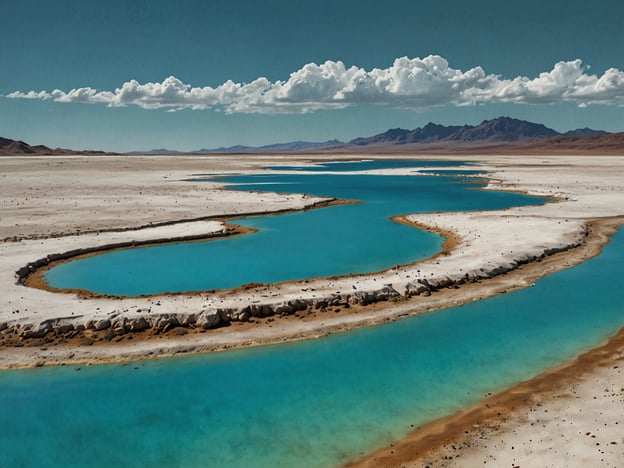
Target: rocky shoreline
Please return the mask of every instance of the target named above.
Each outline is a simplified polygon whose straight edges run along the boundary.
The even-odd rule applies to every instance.
[[[121,337],[130,338],[134,334],[138,340],[145,335],[163,335],[174,329],[178,336],[194,331],[204,331],[229,326],[234,323],[267,318],[274,320],[299,314],[304,316],[316,313],[338,312],[353,308],[358,311],[370,305],[386,302],[404,302],[407,307],[410,299],[420,296],[427,297],[445,289],[457,289],[468,283],[477,284],[506,274],[533,262],[540,262],[546,258],[579,247],[590,232],[583,228],[581,238],[568,244],[546,249],[538,255],[524,255],[503,265],[492,265],[489,269],[485,267],[467,272],[462,275],[421,278],[406,283],[400,292],[389,283],[375,290],[360,290],[349,293],[334,293],[318,298],[300,298],[272,303],[248,304],[235,308],[207,308],[189,313],[156,313],[152,308],[136,310],[132,316],[128,316],[128,310],[114,310],[105,317],[96,319],[86,319],[80,316],[61,317],[44,320],[38,323],[0,322],[0,346],[14,347],[52,345],[78,340],[81,344],[90,346],[98,342],[112,341]],[[125,243],[97,248],[77,249],[60,254],[53,254],[29,264],[15,273],[20,283],[28,284],[30,278],[37,272],[53,263],[111,248],[133,247],[136,243]],[[235,233],[234,229],[226,228],[220,232],[208,237],[226,236]],[[184,240],[196,239],[204,236],[193,236]]]

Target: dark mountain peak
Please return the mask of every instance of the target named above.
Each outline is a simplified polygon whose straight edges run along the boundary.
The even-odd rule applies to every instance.
[[[14,140],[0,137],[0,155],[14,155],[37,154],[42,154],[46,151],[51,151],[50,149],[44,146],[39,145],[34,147],[20,140]]]
[[[3,148],[14,142],[14,140],[4,138],[0,137],[0,148]]]
[[[399,137],[408,133],[409,133],[409,130],[404,129],[400,128],[392,128],[394,129],[390,129],[386,132],[384,132],[384,135],[394,136]]]
[[[522,120],[513,118],[508,116],[501,116],[496,118],[483,120],[480,125],[491,124],[515,124],[525,122],[527,122]]]
[[[14,141],[8,144],[5,148],[8,153],[19,154],[31,154],[35,153],[35,149],[26,143],[20,140],[21,141]]]
[[[443,128],[447,128],[446,126],[432,122],[428,122],[423,128],[422,126],[422,130],[434,130]]]
[[[409,130],[398,128],[388,129],[386,132],[371,137],[367,137],[357,138],[348,143],[360,146],[374,144],[383,144],[388,143],[401,144],[406,142],[407,137],[410,132]]]
[[[409,131],[399,128],[395,128],[369,138],[359,138],[349,142],[356,145],[389,144],[426,143],[442,141],[461,141],[465,142],[484,141],[514,141],[526,139],[553,137],[559,135],[559,133],[543,125],[504,116],[495,119],[487,120],[476,126],[465,125],[461,126],[446,126],[430,122],[423,127]]]
[[[484,120],[480,125],[463,127],[457,132],[450,136],[448,140],[457,141],[514,141],[526,139],[543,138],[547,138],[556,136],[561,134],[543,125],[504,116],[490,120]]]
[[[586,127],[585,128],[581,128],[569,131],[563,134],[564,136],[581,137],[589,137],[607,135],[610,133],[605,131],[600,130],[596,130]]]
[[[412,130],[408,138],[409,142],[421,142],[423,143],[437,141],[446,139],[460,128],[456,126],[446,126],[430,122],[423,127]]]
[[[32,145],[20,140],[14,140],[0,137],[0,156],[40,155],[61,155],[74,154],[93,155],[116,154],[114,153],[107,153],[100,151],[93,151],[89,150],[77,151],[60,148],[52,149],[43,145]]]

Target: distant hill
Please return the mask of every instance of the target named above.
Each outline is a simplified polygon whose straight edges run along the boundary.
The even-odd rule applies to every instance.
[[[338,140],[330,140],[323,142],[315,142],[297,141],[285,143],[270,144],[258,147],[255,147],[239,145],[227,147],[222,147],[214,149],[202,149],[192,152],[195,153],[203,154],[216,153],[241,153],[264,152],[269,152],[273,151],[282,152],[292,152],[303,151],[311,149],[315,150],[324,149],[336,148],[344,145],[344,143]]]
[[[39,145],[33,146],[20,140],[14,140],[0,137],[0,156],[39,155],[66,155],[71,154],[94,155],[98,155],[115,154],[98,151],[84,150],[82,151],[76,151],[68,149],[59,148],[53,149],[43,145]]]
[[[564,136],[579,137],[592,137],[606,135],[610,133],[605,131],[599,130],[595,130],[585,127],[586,128],[571,130],[563,134]]]
[[[126,154],[136,155],[140,154],[145,155],[153,154],[151,155],[184,154],[231,154],[273,152],[295,152],[309,150],[317,150],[333,148],[342,146],[346,143],[336,140],[331,140],[323,142],[314,142],[298,141],[283,143],[278,143],[255,147],[251,146],[239,145],[209,149],[204,148],[187,152],[166,149],[164,148],[145,151],[133,151]]]
[[[158,149],[154,149],[146,151],[134,151],[126,153],[126,154],[131,155],[167,155],[184,154],[184,153],[179,151],[166,149],[167,148],[160,148]]]
[[[0,138],[0,155],[21,155],[50,154],[54,151],[45,146],[40,145],[36,146],[32,146],[20,140],[13,140],[5,138]]]

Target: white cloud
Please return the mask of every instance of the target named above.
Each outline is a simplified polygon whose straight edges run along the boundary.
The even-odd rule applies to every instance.
[[[419,109],[447,105],[461,106],[500,102],[534,104],[572,102],[582,107],[593,104],[607,104],[624,106],[624,72],[614,68],[606,70],[602,76],[592,75],[580,59],[556,63],[552,70],[541,73],[534,79],[523,76],[507,79],[485,72],[480,66],[464,71],[452,68],[444,58],[432,55],[424,58],[397,58],[390,68],[368,70],[353,66],[348,68],[340,61],[327,61],[320,65],[311,63],[292,73],[288,80],[272,82],[262,76],[249,83],[236,83],[230,80],[216,87],[193,87],[171,75],[161,83],[140,83],[132,79],[113,91],[101,91],[88,87],[79,88],[68,91],[16,91],[5,97],[16,99],[50,99],[58,102],[97,103],[115,107],[134,105],[147,109],[166,109],[171,111],[211,109],[231,113],[304,113],[322,109],[342,108],[360,104]]]
[[[7,95],[6,97],[10,98],[33,99],[49,99],[53,96],[51,94],[45,91],[35,92],[37,91],[30,91],[26,93],[17,91]]]

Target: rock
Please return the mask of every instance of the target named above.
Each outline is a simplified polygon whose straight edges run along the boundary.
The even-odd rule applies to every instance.
[[[426,279],[418,279],[417,282],[418,283],[424,286],[430,291],[432,288],[428,280]]]
[[[21,335],[22,338],[30,339],[33,338],[42,338],[53,329],[52,324],[48,321],[43,321],[38,326],[27,329],[24,330]]]
[[[110,320],[106,319],[102,319],[97,321],[93,324],[95,330],[100,331],[110,328],[111,324]]]
[[[128,330],[129,330],[129,323],[127,318],[122,316],[116,316],[110,320],[110,327],[118,331],[122,331],[124,332]]]
[[[372,303],[376,301],[376,297],[375,293],[366,291],[357,291],[349,298],[349,302],[353,304],[357,304],[365,306]],[[340,303],[337,303],[335,305],[339,307]]]
[[[273,310],[270,306],[266,305],[254,305],[256,304],[249,306],[249,312],[251,316],[260,318],[263,317],[269,316],[274,314]]]
[[[221,323],[221,315],[219,311],[215,311],[203,310],[198,316],[195,325],[203,329],[209,329],[218,327]]]
[[[306,310],[308,306],[308,304],[304,301],[300,299],[296,299],[288,302],[293,311],[294,312]]]
[[[275,308],[275,314],[282,315],[289,315],[293,313],[294,312],[292,307],[289,304],[285,303],[280,305]]]
[[[158,332],[165,332],[180,325],[178,321],[176,316],[172,315],[163,315],[156,320],[153,326]]]
[[[506,267],[502,265],[498,265],[498,266],[491,268],[487,273],[488,277],[493,277],[502,274],[506,273],[508,271]]]
[[[382,289],[377,292],[377,296],[378,300],[387,300],[391,298],[400,296],[399,292],[393,288],[391,284],[386,284]]]
[[[333,307],[336,306],[340,305],[341,303],[345,302],[340,294],[333,294],[325,301],[329,304],[328,305]]]
[[[216,310],[219,314],[223,323],[228,323],[230,322],[232,318],[233,310],[231,309],[220,309],[220,308]]]
[[[234,312],[233,313],[231,317],[233,321],[248,321],[248,320],[251,316],[251,311],[249,306],[246,306]]]
[[[197,320],[197,315],[193,313],[189,313],[191,314],[182,314],[178,315],[178,322],[179,322],[181,326],[187,327],[191,327],[196,324]]]
[[[7,329],[8,327],[8,326],[7,322],[0,322],[0,331],[3,331]]]
[[[63,334],[68,333],[72,331],[74,331],[75,328],[73,324],[64,324],[62,325],[58,325],[55,330],[59,334]]]
[[[137,317],[139,318],[132,319],[128,321],[128,327],[131,332],[137,332],[145,330],[150,328],[150,323],[143,317]]]
[[[406,284],[405,292],[405,296],[410,297],[417,296],[429,291],[428,287],[425,285],[418,282],[414,283],[411,282]]]
[[[238,321],[244,322],[248,321],[251,315],[250,312],[250,307],[246,307],[236,314],[235,315]]]

